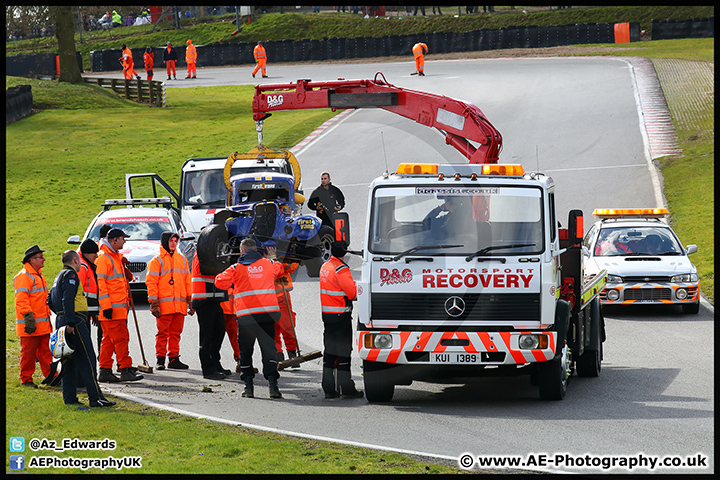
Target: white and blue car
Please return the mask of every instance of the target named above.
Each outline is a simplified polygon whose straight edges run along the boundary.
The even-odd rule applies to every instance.
[[[601,302],[605,305],[656,304],[681,305],[684,313],[695,314],[699,312],[699,286],[697,269],[687,256],[698,251],[696,244],[683,247],[676,234],[665,220],[669,213],[665,208],[645,209],[596,209],[592,214],[600,219],[588,230],[583,241],[585,260],[585,274],[591,275],[607,269],[607,283],[600,295]]]

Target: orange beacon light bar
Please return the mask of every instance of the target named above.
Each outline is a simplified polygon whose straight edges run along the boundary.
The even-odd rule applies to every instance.
[[[669,211],[665,208],[629,208],[627,209],[596,209],[593,211],[593,215],[600,218],[636,217],[660,218],[669,215]]]

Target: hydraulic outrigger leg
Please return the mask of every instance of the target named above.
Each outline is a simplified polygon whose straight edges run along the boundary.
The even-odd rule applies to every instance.
[[[263,150],[263,128],[264,120],[259,120],[257,121],[256,122],[256,129],[258,136],[258,150],[261,151]]]

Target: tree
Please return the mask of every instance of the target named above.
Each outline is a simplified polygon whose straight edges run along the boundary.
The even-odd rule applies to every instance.
[[[75,31],[73,22],[74,17],[70,6],[54,6],[50,8],[50,12],[55,24],[55,35],[58,41],[58,49],[60,68],[59,82],[79,83],[83,81],[80,70],[78,66],[74,35]]]

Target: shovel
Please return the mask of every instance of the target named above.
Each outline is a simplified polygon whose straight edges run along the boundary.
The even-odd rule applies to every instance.
[[[153,368],[149,365],[147,363],[145,356],[140,333],[139,326],[133,299],[129,283],[126,279],[127,289],[130,303],[132,310],[137,332],[140,347],[143,363],[137,366],[138,370],[144,373],[153,373]]]
[[[301,354],[299,344],[295,330],[294,324],[291,322],[293,329],[293,333],[298,349],[298,355],[294,358],[278,362],[277,370],[282,370],[289,367],[298,365],[303,362],[318,358],[322,356],[322,352],[319,350],[314,351],[307,354]],[[287,292],[284,285],[280,284],[281,288],[282,288],[288,310],[290,310],[290,304]]]

